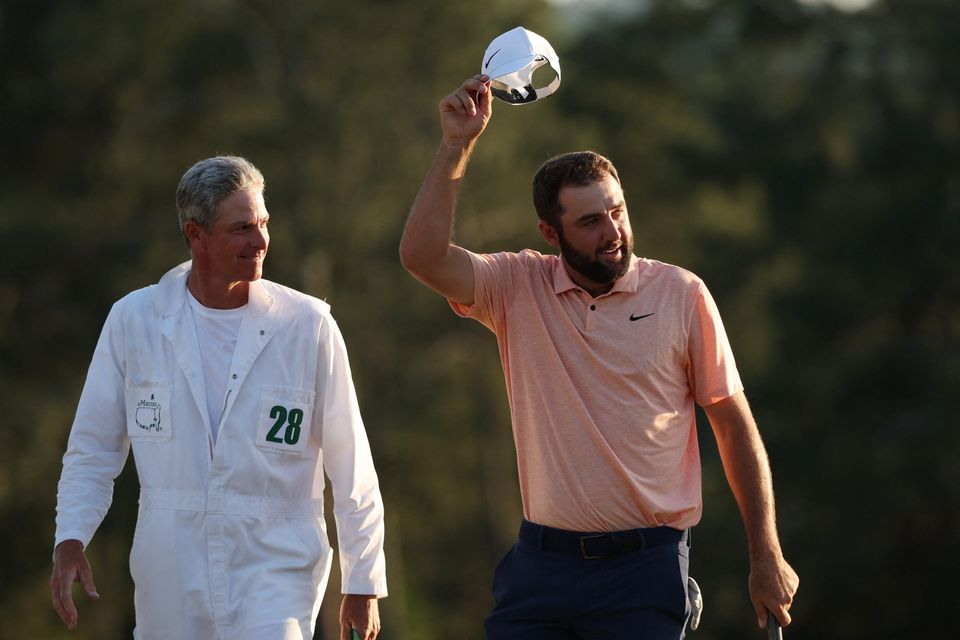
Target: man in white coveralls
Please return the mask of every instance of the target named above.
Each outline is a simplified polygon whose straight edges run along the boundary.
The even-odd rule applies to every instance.
[[[269,242],[263,176],[250,162],[236,156],[220,156],[198,162],[184,174],[177,191],[178,218],[193,259],[170,270],[158,283],[129,294],[112,307],[94,353],[69,440],[58,491],[52,596],[55,609],[71,630],[79,620],[70,590],[77,581],[90,598],[99,598],[84,551],[111,505],[113,484],[132,446],[141,489],[138,520],[130,558],[136,617],[135,639],[264,640],[311,638],[333,558],[323,516],[324,470],[331,480],[342,573],[341,639],[348,640],[354,628],[364,640],[373,640],[380,630],[377,598],[386,596],[383,509],[377,478],[357,402],[344,342],[326,303],[260,277]]]

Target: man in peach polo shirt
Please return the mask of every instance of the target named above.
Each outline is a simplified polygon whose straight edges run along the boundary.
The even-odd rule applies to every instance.
[[[684,269],[633,255],[633,234],[617,171],[607,159],[590,151],[564,154],[545,162],[534,178],[534,202],[542,235],[560,256],[526,250],[519,253],[475,254],[451,242],[456,197],[474,146],[493,114],[488,76],[471,77],[440,102],[442,142],[410,213],[401,244],[401,262],[416,278],[445,297],[458,314],[481,322],[497,335],[510,403],[524,513],[518,542],[498,566],[494,578],[495,607],[486,622],[487,639],[682,639],[688,614],[689,529],[699,521],[702,510],[700,464],[693,403],[703,406],[716,436],[727,478],[739,506],[747,533],[750,562],[749,592],[761,627],[766,626],[768,609],[785,626],[799,579],[782,554],[776,529],[772,482],[767,456],[746,399],[718,310],[701,279]]]

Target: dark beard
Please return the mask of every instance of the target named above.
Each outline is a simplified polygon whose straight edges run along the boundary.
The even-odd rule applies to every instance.
[[[602,262],[588,255],[579,252],[567,243],[561,229],[557,229],[561,255],[570,267],[588,279],[599,284],[611,284],[627,273],[629,269],[633,247],[633,237],[629,238],[625,246],[620,249],[626,249],[619,260],[611,265]]]

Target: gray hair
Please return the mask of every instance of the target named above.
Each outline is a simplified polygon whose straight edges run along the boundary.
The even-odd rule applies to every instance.
[[[209,158],[195,163],[181,178],[176,194],[176,199],[181,233],[186,237],[184,224],[191,219],[209,231],[220,215],[219,206],[224,199],[237,192],[252,189],[262,192],[265,188],[265,181],[260,171],[251,163],[242,157],[225,155]]]

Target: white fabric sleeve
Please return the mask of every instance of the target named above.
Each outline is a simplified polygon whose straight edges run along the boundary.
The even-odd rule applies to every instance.
[[[124,394],[123,328],[119,306],[115,304],[106,321],[94,352],[69,438],[60,480],[58,485],[55,546],[64,540],[77,539],[86,547],[105,516],[112,501],[114,480],[123,469],[130,447],[126,429]]]
[[[323,380],[323,388],[317,391],[321,401],[323,467],[331,481],[342,577],[342,593],[387,596],[384,544],[384,509],[369,444],[360,413],[344,341],[335,320],[328,316],[321,329],[318,370],[318,380]]]

